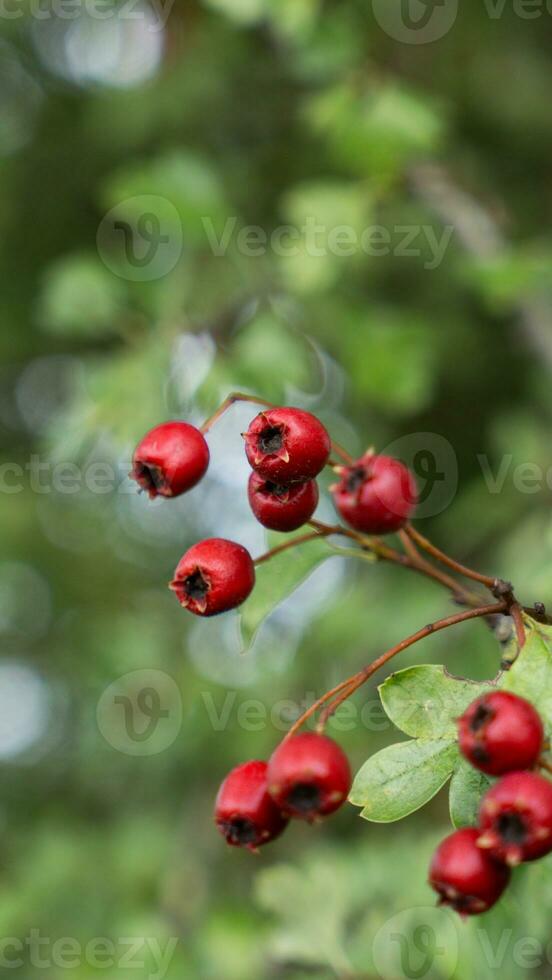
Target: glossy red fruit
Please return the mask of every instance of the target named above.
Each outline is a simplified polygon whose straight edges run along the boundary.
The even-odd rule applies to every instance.
[[[395,532],[404,526],[413,513],[417,502],[417,490],[414,477],[406,466],[394,458],[367,453],[349,467],[339,467],[341,479],[332,489],[336,508],[343,519],[356,530],[371,534],[383,534]]]
[[[480,829],[478,843],[479,848],[488,850],[491,856],[512,866],[539,858],[552,851],[552,783],[536,773],[524,771],[508,773],[488,790],[481,803],[479,818]]]
[[[263,411],[253,420],[244,436],[247,457],[254,470],[266,479],[279,484],[286,484],[296,481],[304,481],[316,477],[327,463],[330,455],[331,441],[327,431],[320,421],[310,413],[296,408],[282,407]]]
[[[510,771],[533,768],[541,752],[544,734],[542,722],[535,708],[526,700],[506,691],[494,691],[480,697],[471,704],[459,720],[459,745],[463,754],[474,766],[487,774],[497,776]]]
[[[278,809],[267,790],[267,763],[263,761],[249,761],[232,769],[219,788],[215,806],[215,823],[229,845],[254,849],[269,842],[280,834],[287,824],[287,820]]]
[[[467,828],[458,830],[443,840],[434,853],[429,870],[429,883],[441,898],[439,904],[450,906],[462,915],[476,915],[485,912],[493,906],[501,896],[510,879],[510,869],[495,861],[477,845],[479,833],[476,828]]]
[[[197,428],[185,422],[176,421],[162,424],[149,431],[139,443],[133,455],[133,466],[130,475],[152,499],[158,496],[175,497],[191,489],[202,479],[208,467],[209,461],[209,451],[205,438]]]
[[[347,757],[337,743],[325,735],[305,732],[284,740],[276,749],[269,761],[268,768],[268,783],[269,791],[279,808],[288,816],[312,821],[318,817],[325,816],[338,809],[346,799],[351,786],[351,773]]]
[[[256,518],[264,527],[281,532],[290,532],[304,525],[312,516],[318,504],[319,496],[318,486],[315,480],[285,485],[276,484],[266,480],[253,470],[249,479],[248,488],[249,503]]]
[[[180,603],[192,613],[202,616],[213,616],[239,606],[251,594],[255,581],[255,568],[249,552],[237,543],[222,538],[214,538],[204,540],[191,547],[180,560],[170,587],[175,593]]]

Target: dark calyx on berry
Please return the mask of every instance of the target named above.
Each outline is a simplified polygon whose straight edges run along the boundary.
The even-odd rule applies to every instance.
[[[289,493],[289,486],[281,484],[274,483],[270,481],[265,481],[263,485],[256,491],[260,493],[265,493],[280,498],[286,497]]]
[[[470,730],[474,733],[478,732],[494,717],[494,713],[487,704],[481,703],[477,707],[469,723]]]
[[[346,473],[346,482],[347,490],[351,493],[353,493],[359,489],[367,478],[369,480],[369,475],[368,468],[363,466],[354,466]]]
[[[287,808],[305,816],[315,814],[319,811],[321,803],[321,794],[319,790],[315,785],[306,783],[298,783],[288,794],[286,798],[286,804]]]
[[[523,818],[519,813],[512,812],[510,813],[501,813],[496,822],[496,829],[503,841],[508,844],[521,845],[527,840],[528,829]]]
[[[266,454],[273,454],[277,453],[282,449],[283,443],[283,426],[272,426],[268,425],[265,429],[260,432],[258,438],[258,444],[261,451]]]
[[[166,487],[166,482],[162,471],[157,467],[153,465],[148,465],[138,462],[133,466],[132,476],[139,485],[141,491],[145,491],[152,496],[162,494]]]
[[[257,830],[253,822],[249,820],[241,818],[237,818],[226,822],[222,821],[219,825],[221,832],[230,845],[246,847],[251,845],[255,846],[259,835]]]
[[[183,588],[189,598],[195,601],[200,601],[204,599],[209,589],[209,584],[203,576],[200,570],[198,569],[183,580]]]

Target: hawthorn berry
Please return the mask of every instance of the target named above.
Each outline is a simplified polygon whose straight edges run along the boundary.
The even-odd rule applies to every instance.
[[[399,461],[393,458],[369,452],[348,467],[339,467],[337,471],[341,477],[340,482],[332,488],[336,509],[344,520],[358,531],[373,534],[384,534],[398,531],[412,515],[417,501],[417,490],[415,480],[409,469]]]
[[[327,463],[330,455],[331,441],[328,432],[319,420],[308,412],[296,408],[280,407],[261,412],[252,422],[244,435],[246,454],[251,466],[260,476],[277,484],[288,484],[295,481],[305,481],[316,477]]]
[[[524,771],[508,773],[490,788],[484,796],[480,806],[478,847],[489,850],[491,856],[511,866],[540,858],[552,850],[552,783],[536,773]]]
[[[254,515],[264,527],[281,532],[290,532],[304,525],[312,516],[317,506],[319,498],[318,486],[315,480],[282,485],[266,480],[253,470],[249,479],[248,488],[249,502]]]
[[[310,821],[329,814],[338,809],[345,800],[351,787],[351,773],[347,757],[337,743],[325,735],[305,732],[284,740],[276,749],[268,763],[268,786],[270,794],[285,815]]]
[[[214,538],[204,540],[194,545],[184,554],[177,567],[170,587],[175,593],[181,605],[196,615],[205,616],[213,616],[239,606],[251,594],[255,581],[255,570],[253,561],[248,551],[237,543],[222,538]]]
[[[506,691],[494,691],[478,698],[470,705],[459,720],[459,746],[464,756],[477,768],[490,775],[497,776],[510,771],[532,768],[540,755],[544,734],[542,722],[535,708],[526,700]]]
[[[255,760],[236,766],[228,775],[220,786],[215,803],[215,823],[229,845],[246,847],[252,850],[272,840],[282,832],[288,821],[280,812],[267,790],[267,762]]]
[[[175,497],[191,489],[202,479],[208,467],[209,461],[209,451],[205,438],[197,428],[185,422],[175,421],[162,424],[152,429],[145,435],[136,448],[133,455],[133,465],[130,475],[152,499],[158,496]]]
[[[500,898],[510,879],[510,869],[494,860],[478,846],[479,831],[475,828],[465,828],[456,831],[443,840],[434,853],[429,870],[429,883],[440,897],[439,904],[451,907],[462,915],[478,915],[490,909]]]

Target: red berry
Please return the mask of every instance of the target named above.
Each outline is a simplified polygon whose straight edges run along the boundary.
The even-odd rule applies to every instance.
[[[351,774],[347,757],[338,744],[325,735],[305,732],[284,740],[273,753],[268,765],[268,782],[269,792],[279,807],[286,815],[311,821],[317,817],[328,815],[340,807],[348,795],[351,785]]]
[[[197,615],[212,616],[234,608],[242,604],[252,591],[255,581],[255,568],[249,552],[239,544],[225,539],[213,538],[204,540],[191,547],[184,555],[176,568],[174,578],[170,585],[181,604]]]
[[[247,457],[254,470],[266,479],[279,484],[286,484],[296,481],[304,481],[316,477],[327,463],[330,455],[331,443],[330,437],[321,422],[311,414],[300,409],[283,407],[264,411],[253,420],[244,436]]]
[[[146,434],[137,447],[133,456],[133,467],[130,475],[152,499],[160,495],[166,497],[175,497],[189,490],[201,480],[207,470],[209,462],[209,450],[204,437],[198,429],[188,423],[176,421],[159,425]]]
[[[276,531],[287,532],[293,531],[305,524],[312,516],[317,507],[319,496],[318,487],[315,480],[285,485],[276,484],[266,480],[253,471],[249,479],[248,488],[249,503],[256,518],[263,526]]]
[[[488,790],[481,803],[479,818],[480,834],[478,842],[479,847],[487,849],[491,856],[512,866],[542,857],[552,850],[552,783],[536,773],[519,771],[507,774]]]
[[[263,761],[249,761],[234,768],[225,779],[219,789],[215,806],[215,820],[218,828],[230,845],[245,847],[252,849],[267,843],[279,835],[287,824],[287,820],[278,809],[267,790],[267,763]]]
[[[348,467],[340,467],[341,480],[333,489],[335,506],[342,518],[355,529],[369,534],[384,534],[394,532],[402,528],[414,511],[417,500],[417,491],[414,477],[406,466],[394,458],[368,453]]]
[[[459,720],[459,743],[462,753],[475,767],[488,774],[497,776],[513,770],[532,768],[540,755],[544,735],[542,722],[535,708],[525,699],[504,691],[495,691],[480,697],[471,704]]]
[[[440,896],[439,904],[449,906],[463,915],[476,915],[487,911],[498,901],[510,879],[510,869],[496,862],[477,845],[479,833],[476,828],[464,828],[457,831],[444,839],[435,851],[431,862],[429,874],[429,884]]]

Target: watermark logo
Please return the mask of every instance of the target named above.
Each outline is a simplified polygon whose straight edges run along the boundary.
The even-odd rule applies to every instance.
[[[385,447],[382,453],[402,460],[415,475],[418,493],[418,501],[416,509],[417,518],[433,517],[443,512],[452,503],[458,488],[458,463],[455,451],[449,441],[437,433],[419,432],[404,435]]]
[[[455,23],[458,11],[458,0],[373,0],[374,15],[379,25],[389,36],[398,41],[409,44],[428,44],[440,39],[448,33]]]
[[[419,907],[404,911],[392,917],[379,929],[374,938],[372,954],[375,968],[379,976],[385,979],[392,976],[399,976],[414,980],[449,980],[455,972],[458,958],[458,937],[456,927],[450,914],[435,907]]]
[[[132,281],[151,281],[163,278],[173,270],[182,254],[183,240],[182,222],[175,206],[165,198],[153,195],[141,195],[123,201],[110,210],[101,221],[97,234],[97,246],[100,257],[108,269],[120,278]]]
[[[104,738],[113,748],[128,755],[139,756],[155,755],[167,749],[176,739],[182,723],[182,701],[180,691],[173,678],[159,670],[144,669],[128,673],[116,680],[103,692],[97,707],[97,720],[100,731]]]

